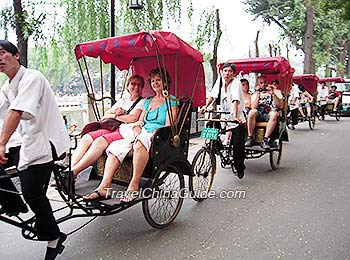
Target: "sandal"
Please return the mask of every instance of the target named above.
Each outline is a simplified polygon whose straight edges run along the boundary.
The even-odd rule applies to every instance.
[[[127,190],[125,193],[125,195],[121,200],[122,203],[130,203],[134,201],[138,198],[139,198],[139,191],[135,190],[134,191],[132,190]]]
[[[102,200],[106,200],[112,198],[109,196],[106,195],[108,194],[102,194],[100,191],[96,190],[91,193],[85,196],[83,196],[83,199],[86,201],[93,202]]]

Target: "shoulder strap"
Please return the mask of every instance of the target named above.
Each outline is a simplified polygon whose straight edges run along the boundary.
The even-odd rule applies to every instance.
[[[130,112],[142,98],[143,97],[139,97],[131,106],[127,112],[125,113],[127,114],[131,113]]]

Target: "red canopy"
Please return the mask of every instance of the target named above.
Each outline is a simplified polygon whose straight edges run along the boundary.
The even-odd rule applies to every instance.
[[[178,97],[193,97],[195,107],[205,104],[206,92],[204,71],[202,63],[204,58],[201,53],[179,38],[174,34],[170,32],[156,31],[151,31],[147,32],[139,32],[128,35],[109,38],[78,44],[75,48],[76,59],[78,60],[85,56],[96,58],[100,57],[104,63],[112,63],[120,70],[127,70],[131,67],[133,74],[141,74],[146,80],[148,74],[151,69],[161,66],[166,68],[170,75],[172,82],[170,89],[170,93]],[[149,96],[152,92],[147,81],[145,89],[144,96]]]
[[[252,58],[232,60],[227,61],[227,63],[231,63],[235,64],[237,73],[247,74],[252,73],[259,73],[267,78],[269,84],[275,79],[279,80],[280,84],[280,90],[287,92],[290,90],[292,81],[293,74],[295,70],[290,65],[288,61],[283,57],[269,57],[263,58],[257,57],[259,58]],[[220,64],[219,67],[221,69],[222,64]]]
[[[298,85],[303,85],[307,91],[311,93],[315,93],[317,90],[317,85],[319,80],[318,76],[317,76],[313,74],[305,74],[301,75],[297,75],[293,77],[293,83],[297,84]]]
[[[337,83],[344,83],[349,82],[344,79],[345,78],[339,77],[325,77],[327,78],[323,78],[319,79],[319,83],[324,83],[328,82]]]

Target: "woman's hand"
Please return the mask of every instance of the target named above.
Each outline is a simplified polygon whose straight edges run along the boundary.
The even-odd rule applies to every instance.
[[[123,109],[119,107],[118,106],[115,110],[115,114],[114,112],[115,116],[118,116],[126,114],[126,111]]]

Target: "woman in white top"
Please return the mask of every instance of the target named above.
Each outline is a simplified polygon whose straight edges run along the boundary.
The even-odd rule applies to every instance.
[[[105,129],[100,129],[96,131],[90,132],[84,135],[72,157],[72,169],[74,176],[75,176],[95,162],[103,153],[110,143],[116,140],[124,139],[130,130],[123,124],[114,131],[112,131]],[[130,95],[119,100],[111,109],[107,111],[103,118],[114,118],[126,124],[136,122],[139,118],[143,108],[144,100],[139,100],[135,107],[131,110],[129,114],[125,114],[128,109],[140,98],[141,92],[144,86],[144,79],[138,75],[132,75],[127,81],[127,89]]]

